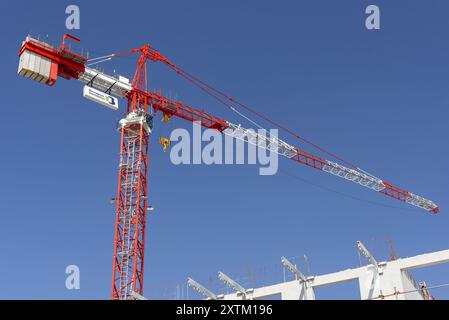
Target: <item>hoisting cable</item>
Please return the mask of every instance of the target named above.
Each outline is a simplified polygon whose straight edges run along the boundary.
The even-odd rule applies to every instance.
[[[162,60],[169,67],[206,93],[228,108],[232,111],[235,112],[260,128],[263,128],[254,122],[254,121],[245,116],[234,107],[221,99],[223,98],[243,108],[274,126],[286,132],[297,139],[298,139],[324,153],[357,170],[363,171],[358,166],[344,159],[307,139],[269,118],[269,117],[242,103],[230,96],[212,86],[190,73],[186,71],[178,66],[167,60]],[[110,55],[112,57],[121,57],[128,54],[137,52],[138,48],[134,50],[125,51]]]
[[[255,125],[260,128],[263,129],[259,124],[254,121],[243,114],[231,105],[223,100],[223,99],[217,95],[219,94],[223,97],[229,98],[215,89],[210,88],[210,90],[207,90],[208,85],[202,81],[198,79],[197,81],[184,72],[178,67],[168,62],[168,66],[172,68],[178,74],[199,88],[207,94],[215,99],[224,105],[231,110]],[[403,209],[401,208],[382,204],[364,199],[358,198],[351,195],[341,193],[341,192],[315,184],[314,185],[332,192],[352,198],[356,200],[365,202],[369,202],[375,205],[379,205],[392,208],[399,209]],[[370,176],[375,177],[375,176],[359,168],[357,169],[366,174]],[[309,181],[290,175],[297,179],[299,179],[307,183],[314,184]],[[212,90],[213,92],[209,91]],[[355,167],[354,165],[351,166]]]
[[[108,54],[110,55],[106,55],[94,58],[89,59],[88,62],[93,62],[91,61],[103,59],[110,58],[114,57],[114,54]]]
[[[108,61],[112,59],[112,57],[108,57],[110,58],[105,58],[105,59],[89,63],[86,64],[86,66],[90,66],[104,62]]]
[[[227,103],[222,99],[215,94],[209,91],[204,87],[196,82],[185,75],[181,73],[177,73],[181,76],[199,88],[207,94],[215,99],[227,107],[232,111],[235,112],[242,117],[253,124],[254,125],[261,129],[265,129],[263,127],[236,109],[231,105]]]
[[[272,120],[267,116],[244,104],[235,99],[221,91],[206,83],[197,77],[177,66],[169,62],[166,64],[179,74],[184,76],[184,78],[190,78],[192,83],[198,86],[202,85],[204,89],[202,89],[204,92],[206,87],[219,95],[234,103],[252,113],[268,122],[278,128],[288,133],[294,137],[304,142],[338,160],[350,166],[355,169],[359,169],[358,166],[348,161],[347,161],[333,153],[303,137],[284,126]],[[231,108],[234,112],[236,109]],[[218,100],[222,103],[224,102]],[[228,107],[230,106],[226,104]]]

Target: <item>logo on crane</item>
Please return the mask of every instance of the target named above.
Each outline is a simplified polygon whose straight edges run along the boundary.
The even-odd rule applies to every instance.
[[[108,94],[91,87],[86,85],[83,89],[83,97],[105,106],[114,110],[117,110],[119,106],[118,105],[118,99]]]

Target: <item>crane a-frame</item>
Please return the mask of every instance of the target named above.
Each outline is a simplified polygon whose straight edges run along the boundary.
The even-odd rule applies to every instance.
[[[80,80],[94,91],[84,94],[88,98],[115,109],[116,105],[115,96],[128,100],[124,117],[119,123],[119,130],[121,134],[116,207],[116,215],[111,295],[111,299],[134,299],[134,293],[143,295],[144,250],[148,193],[147,184],[149,136],[152,130],[153,116],[160,111],[165,118],[177,117],[193,122],[198,122],[203,126],[266,149],[287,158],[333,175],[433,213],[438,213],[439,209],[437,205],[429,200],[388,183],[335,156],[350,165],[346,166],[322,158],[271,136],[267,137],[212,115],[148,90],[147,65],[148,61],[161,62],[166,65],[232,110],[236,111],[235,105],[257,114],[269,122],[283,129],[297,138],[301,137],[204,82],[175,65],[149,45],[121,53],[109,55],[105,59],[133,53],[139,53],[137,68],[131,83],[126,78],[112,76],[87,66],[88,59],[69,50],[65,44],[65,38],[79,42],[75,37],[65,34],[60,45],[56,47],[28,36],[19,50],[19,74],[47,85],[54,85],[58,77]]]

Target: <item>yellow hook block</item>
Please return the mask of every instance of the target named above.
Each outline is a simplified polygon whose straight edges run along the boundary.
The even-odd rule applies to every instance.
[[[159,137],[159,141],[160,143],[163,147],[164,152],[166,152],[166,149],[170,147],[171,145],[171,140],[165,137]]]

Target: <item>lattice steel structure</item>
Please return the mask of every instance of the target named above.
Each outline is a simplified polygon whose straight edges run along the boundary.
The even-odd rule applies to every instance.
[[[132,82],[132,89],[127,96],[128,102],[125,118],[120,121],[121,144],[116,205],[116,214],[112,279],[111,298],[125,300],[133,299],[132,291],[143,295],[144,254],[147,204],[147,191],[149,136],[151,132],[152,117],[151,112],[147,114],[148,101],[147,94],[147,57],[150,47],[145,45],[141,50],[141,54],[138,61],[138,66]]]
[[[143,293],[144,248],[146,224],[147,193],[148,160],[149,138],[150,131],[145,121],[145,117],[134,111],[120,122],[121,145],[118,180],[118,188],[116,202],[116,217],[114,243],[112,290],[111,295],[112,299],[133,299],[131,292]]]

